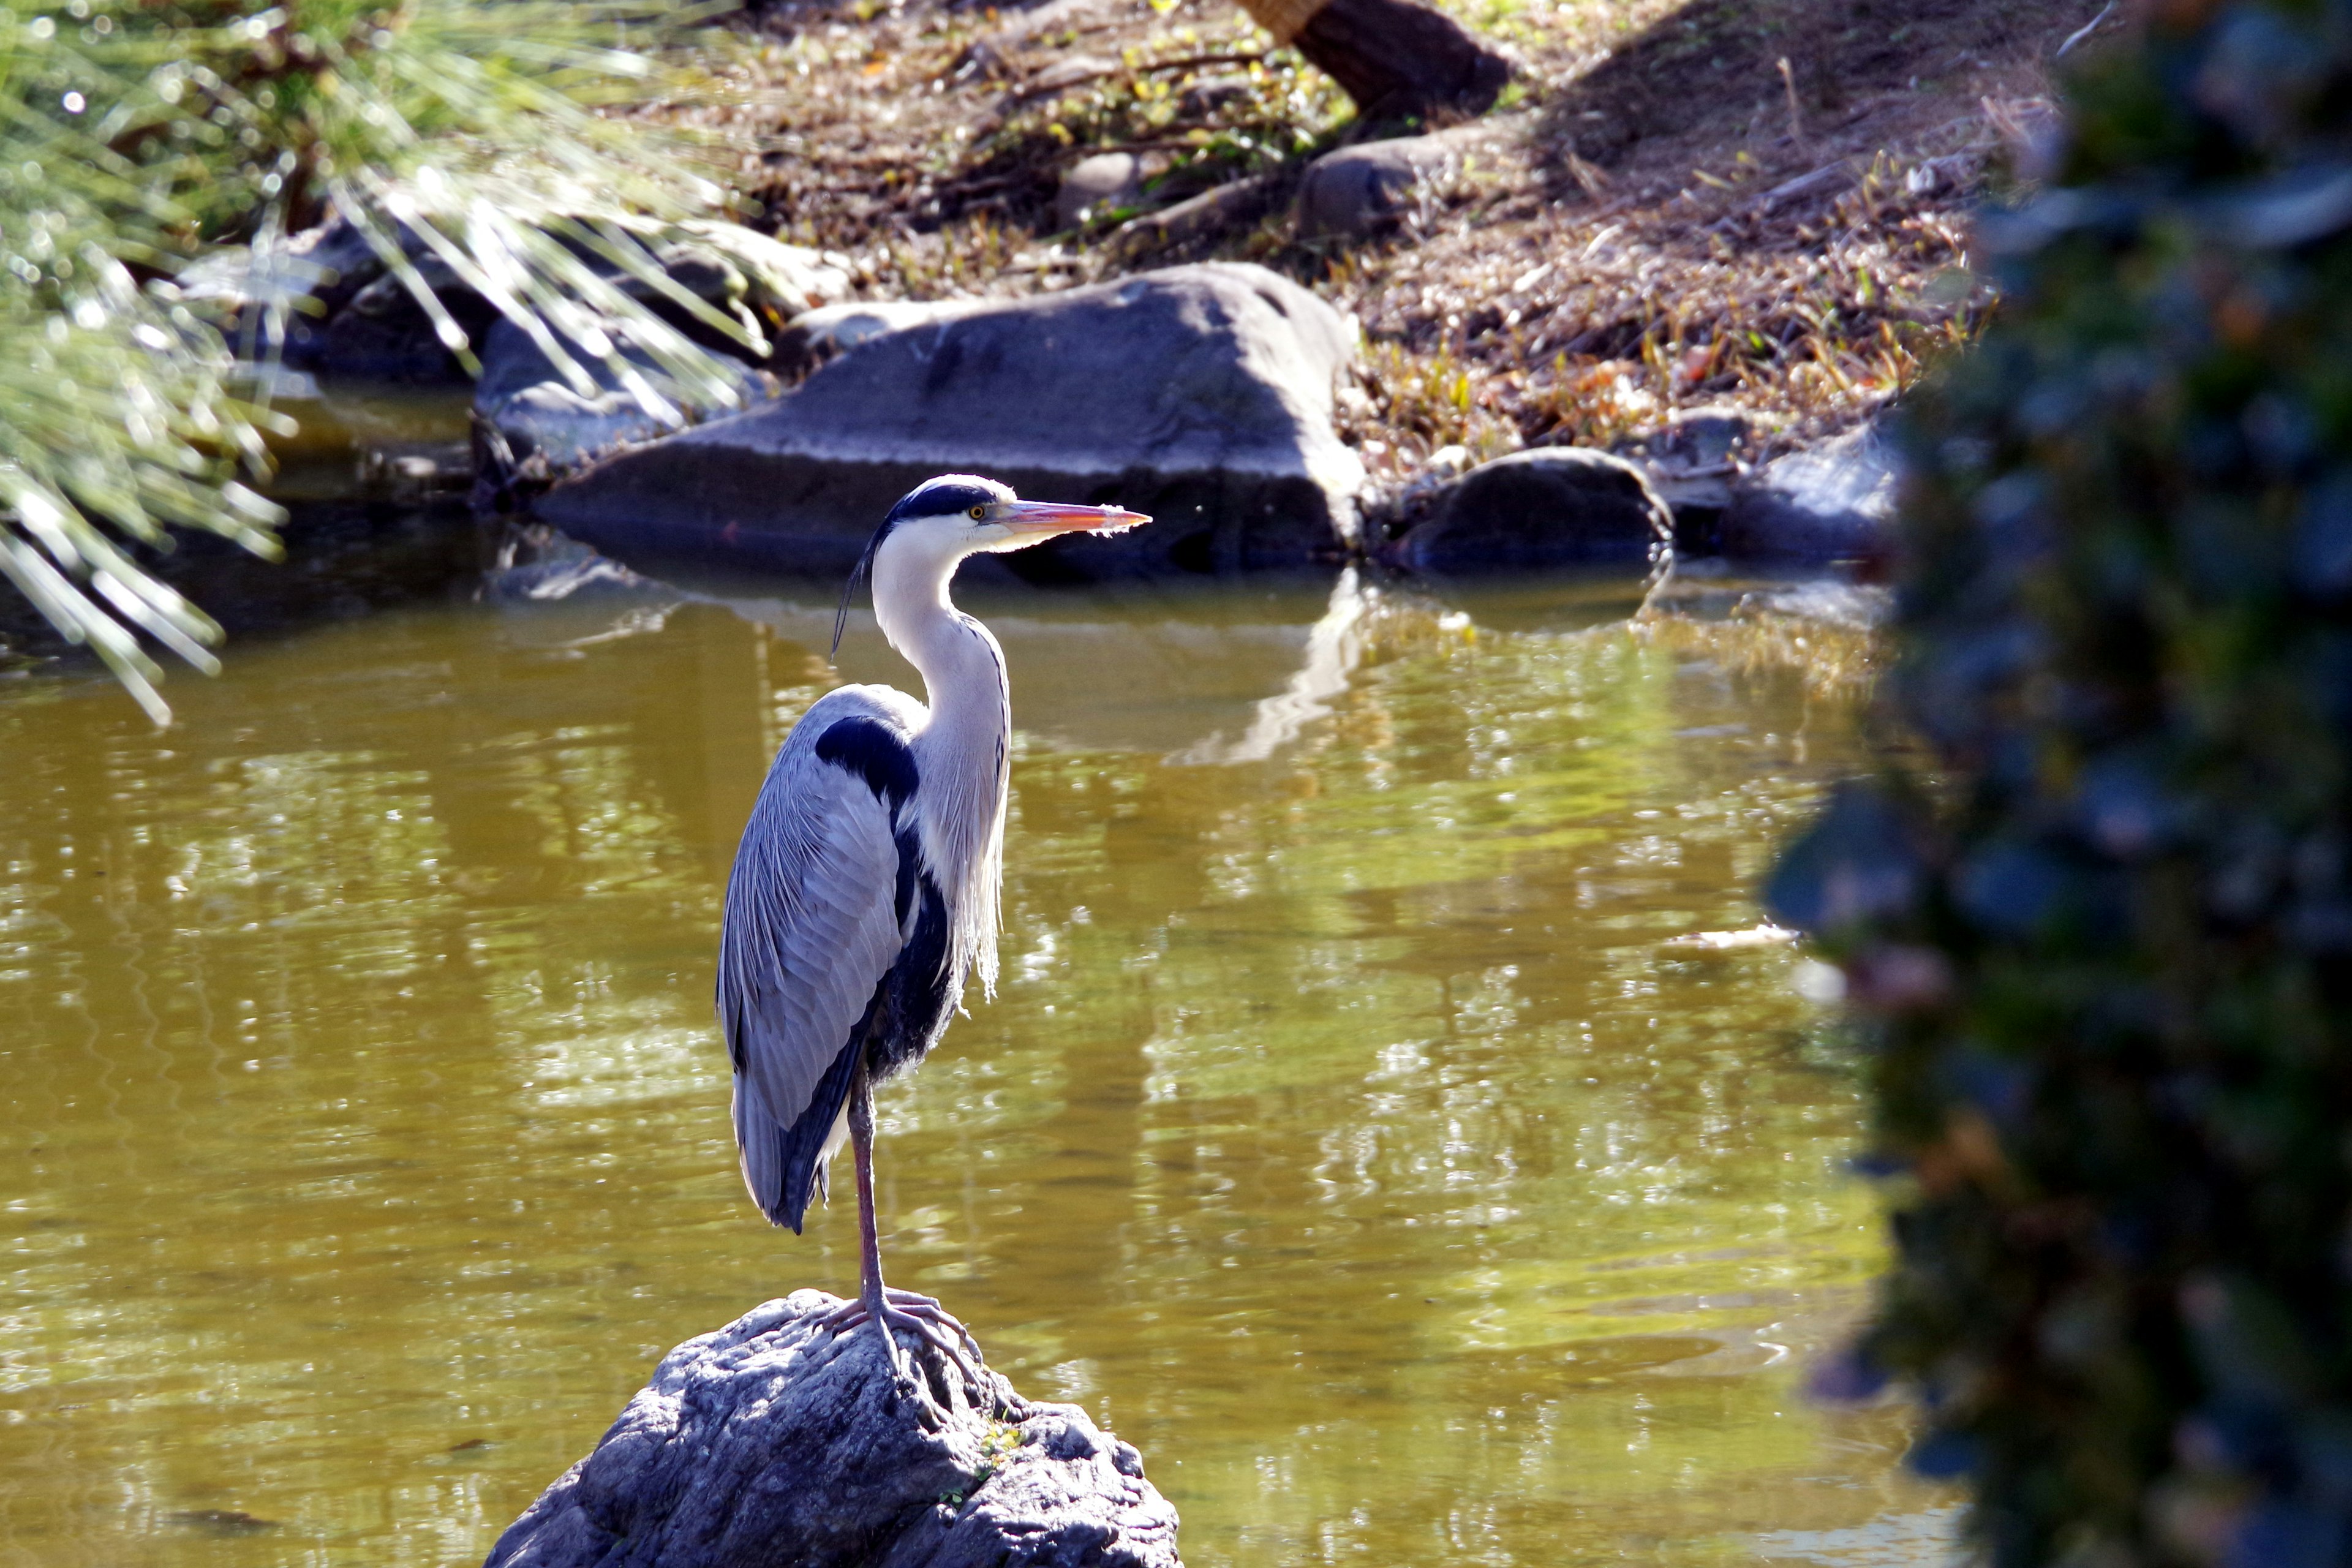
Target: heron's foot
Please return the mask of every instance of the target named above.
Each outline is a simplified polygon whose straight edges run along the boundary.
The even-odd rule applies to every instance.
[[[984,1359],[974,1335],[935,1299],[886,1286],[885,1296],[889,1306],[907,1317],[917,1319],[955,1340],[973,1365],[983,1364]]]
[[[863,1299],[849,1299],[808,1321],[807,1326],[812,1339],[824,1342],[823,1351],[815,1352],[812,1365],[827,1365],[854,1342],[850,1336],[870,1321],[869,1304]],[[880,1336],[882,1349],[895,1382],[911,1388],[916,1381],[907,1365],[893,1335],[886,1332]]]
[[[893,1372],[902,1382],[915,1382],[902,1357],[897,1336],[903,1333],[939,1360],[962,1382],[971,1405],[992,1409],[998,1401],[995,1386],[975,1339],[965,1327],[934,1300],[912,1292],[886,1289],[882,1317],[886,1331],[880,1337]],[[853,1299],[826,1312],[810,1327],[842,1342],[851,1331],[870,1322],[872,1315],[866,1300]]]
[[[809,1321],[807,1325],[812,1335],[835,1339],[866,1321],[867,1309],[861,1300],[852,1299],[842,1302]]]
[[[998,1402],[994,1382],[986,1371],[976,1342],[963,1326],[930,1299],[893,1290],[883,1310],[884,1321],[892,1331],[909,1334],[962,1382],[971,1405],[983,1411],[992,1411]]]

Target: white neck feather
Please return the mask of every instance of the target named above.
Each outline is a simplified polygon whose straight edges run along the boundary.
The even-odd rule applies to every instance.
[[[878,624],[890,644],[912,663],[923,679],[929,712],[911,742],[921,784],[917,795],[918,827],[924,860],[948,902],[950,969],[958,975],[977,973],[986,995],[994,994],[1010,732],[1009,692],[1001,648],[984,626],[953,607],[946,589],[961,556],[944,560],[914,551],[892,552],[887,540],[874,563],[874,600]]]

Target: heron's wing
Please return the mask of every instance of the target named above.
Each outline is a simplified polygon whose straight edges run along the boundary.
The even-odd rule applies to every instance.
[[[902,942],[896,897],[900,876],[888,784],[911,786],[913,763],[905,745],[908,699],[852,687],[832,694],[809,710],[778,754],[747,826],[730,875],[720,945],[716,1000],[736,1072],[736,1126],[747,1184],[770,1218],[796,1229],[847,1080],[848,1051]],[[845,724],[831,745],[824,737]]]

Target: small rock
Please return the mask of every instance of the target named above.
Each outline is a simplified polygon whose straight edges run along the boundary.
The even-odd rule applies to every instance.
[[[583,393],[562,375],[529,333],[501,317],[488,328],[478,351],[482,372],[475,387],[474,506],[481,513],[509,513],[547,484],[604,455],[672,433],[685,425],[759,404],[772,395],[772,384],[760,373],[744,366],[736,376],[732,405],[672,404],[665,414],[652,409],[610,364],[574,350],[572,357],[592,382],[593,391]]]
[[[814,1320],[840,1304],[830,1294],[803,1289],[673,1350],[592,1452],[563,1475],[499,1539],[485,1568],[1179,1568],[1176,1512],[1146,1479],[1139,1455],[1072,1405],[1027,1404],[992,1372],[987,1396],[976,1408],[957,1379],[927,1374],[928,1391],[897,1384],[867,1329],[836,1336],[814,1328]]]
[[[299,331],[289,320],[285,362],[328,375],[371,382],[423,384],[463,383],[465,370],[405,280],[379,266],[378,276],[352,294],[319,326],[305,321]],[[461,282],[446,263],[429,254],[414,258],[411,265],[470,343],[478,344],[493,321],[500,319],[495,308]]]
[[[1740,446],[1752,434],[1753,417],[1745,410],[1730,405],[1711,405],[1675,410],[1666,427],[1647,438],[1646,447],[1653,465],[1684,475],[1719,476],[1734,468]]]
[[[1328,153],[1309,164],[1303,174],[1297,202],[1295,221],[1301,238],[1367,237],[1402,221],[1413,213],[1426,189],[1458,168],[1465,149],[1465,132],[1482,128],[1465,127],[1453,131],[1364,143]]]
[[[656,254],[668,278],[702,300],[734,315],[740,326],[753,338],[772,338],[780,326],[815,309],[845,300],[850,291],[847,273],[824,256],[731,223],[699,221],[682,225],[688,237],[662,246]],[[704,323],[668,304],[648,285],[633,278],[623,284],[628,292],[655,305],[671,322],[719,352],[741,357],[751,352],[732,337],[712,333]]]
[[[1104,153],[1083,159],[1064,174],[1056,195],[1056,216],[1059,228],[1075,229],[1093,215],[1135,205],[1141,194],[1142,164],[1136,155],[1125,153]]]
[[[1815,448],[1780,458],[1734,490],[1721,521],[1722,552],[1734,559],[1815,563],[1874,558],[1885,553],[1900,478],[1895,451],[1874,426],[1864,426]]]
[[[985,472],[1037,499],[1119,502],[1157,517],[1156,526],[1114,539],[1062,540],[968,568],[1058,577],[1236,570],[1336,558],[1353,542],[1362,468],[1330,426],[1335,384],[1357,353],[1354,323],[1305,289],[1257,266],[1218,263],[1174,268],[1043,296],[983,302],[864,340],[777,401],[623,453],[549,490],[535,513],[614,556],[832,574],[852,565],[886,510],[912,485],[939,471]]]
[[[1752,433],[1752,416],[1735,406],[1705,406],[1674,412],[1666,427],[1649,436],[1641,445],[1640,458],[1652,484],[1675,516],[1676,552],[1686,555],[1721,554],[1721,521],[1741,475],[1739,452]]]
[[[1424,465],[1424,472],[1450,479],[1466,471],[1472,465],[1470,454],[1466,447],[1459,444],[1448,444],[1438,447],[1430,454]]]
[[[285,290],[322,300],[344,300],[384,271],[381,261],[356,226],[332,221],[282,238],[258,259],[249,246],[223,247],[207,253],[176,274],[173,284],[187,299],[234,310],[250,304],[262,292],[257,267],[273,271],[277,284]]]
[[[1584,448],[1543,447],[1515,453],[1478,467],[1436,492],[1428,517],[1399,540],[1391,553],[1395,563],[1412,570],[1441,574],[1475,572],[1495,568],[1591,564],[1643,565],[1671,550],[1672,516],[1637,467],[1611,454]]]

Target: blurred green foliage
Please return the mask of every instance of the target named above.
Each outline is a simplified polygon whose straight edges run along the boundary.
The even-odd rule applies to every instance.
[[[1822,938],[1872,1037],[1878,1162],[1895,1179],[1897,1262],[1853,1361],[1824,1380],[1853,1394],[1895,1375],[1925,1395],[1917,1468],[1969,1479],[1976,1536],[1997,1564],[2340,1563],[2352,1559],[2352,5],[2168,0],[2072,74],[2068,132],[2039,195],[1981,221],[1974,252],[2005,296],[1981,344],[1930,381],[1910,412],[1916,480],[1905,518],[1895,700],[1939,766],[1844,790],[1774,875],[1770,901]]]
[[[218,628],[126,552],[121,536],[163,546],[172,527],[209,530],[268,551],[279,512],[246,482],[267,471],[266,362],[318,278],[285,240],[329,214],[354,226],[435,319],[444,343],[464,362],[471,347],[427,289],[421,261],[456,277],[537,335],[585,386],[575,354],[624,363],[655,403],[664,378],[690,395],[730,401],[729,376],[647,306],[648,292],[728,331],[739,329],[667,281],[648,247],[670,228],[724,197],[697,146],[645,117],[596,112],[681,90],[687,80],[665,48],[685,15],[635,0],[299,0],[275,6],[197,0],[14,0],[0,11],[0,570],[70,639],[89,643],[160,719],[164,713],[141,633],[205,666]],[[211,257],[209,287],[182,289],[189,267]],[[243,247],[244,263],[221,269],[221,247]]]

